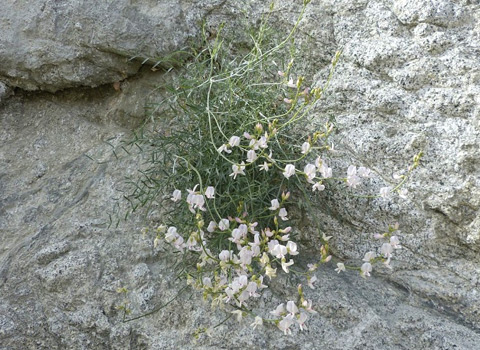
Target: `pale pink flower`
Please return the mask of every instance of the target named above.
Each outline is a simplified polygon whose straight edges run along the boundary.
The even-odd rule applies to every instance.
[[[259,165],[260,170],[262,170],[268,172],[269,168],[269,164],[265,161],[264,162],[262,165]]]
[[[286,85],[291,88],[297,88],[297,84],[295,82],[294,84],[293,78],[290,78]]]
[[[233,164],[232,167],[233,172],[230,175],[228,175],[233,177],[233,179],[236,179],[236,176],[240,174],[243,175],[245,175],[244,168],[245,170],[245,166],[244,162],[242,162],[239,167],[237,164]]]
[[[286,316],[278,323],[277,327],[286,334],[284,335],[291,334],[290,326],[293,324],[295,319],[293,315],[290,314]]]
[[[391,191],[391,187],[382,187],[380,190],[380,197],[384,198],[388,198]]]
[[[376,255],[375,254],[374,252],[370,251],[366,253],[363,259],[364,260],[362,261],[369,262],[373,259],[374,259]]]
[[[398,193],[399,197],[403,199],[407,199],[408,197],[408,190],[409,189],[403,188],[398,191]]]
[[[228,219],[221,219],[218,226],[221,231],[224,231],[228,229],[230,224]]]
[[[233,152],[229,149],[228,150],[228,145],[226,144],[224,144],[217,149],[217,150],[219,153],[224,152],[229,153]]]
[[[217,224],[213,221],[210,221],[210,222],[207,228],[207,231],[211,233],[211,232],[215,232],[213,231],[217,228]]]
[[[346,270],[345,265],[342,263],[337,263],[337,268],[334,270],[338,273],[339,273]]]
[[[272,248],[269,247],[269,251],[271,255],[277,257],[275,258],[281,259],[285,257],[285,256],[288,252],[287,247],[279,244],[278,241],[274,241],[277,243],[274,243]]]
[[[173,192],[171,200],[174,202],[176,202],[180,200],[181,198],[181,191],[177,189],[176,188]]]
[[[299,311],[294,301],[288,301],[286,305],[286,312],[287,310],[290,314],[294,315]]]
[[[301,147],[301,152],[302,154],[306,154],[310,151],[311,147],[311,146],[309,142],[304,142]]]
[[[312,191],[314,192],[318,190],[318,191],[322,191],[326,188],[325,187],[321,182],[319,182],[315,183],[312,187]]]
[[[274,211],[280,208],[280,205],[278,199],[274,199],[272,200],[271,201],[271,207],[268,208],[273,211]]]
[[[292,241],[288,241],[286,246],[287,252],[291,255],[298,255],[299,253],[297,249],[298,249],[297,245],[296,243]]]
[[[303,312],[301,312],[299,316],[297,318],[297,323],[301,331],[302,330],[307,329],[307,326],[306,328],[305,323],[308,318],[308,316]]]
[[[205,192],[205,196],[210,199],[216,198],[214,197],[215,193],[215,188],[212,186],[208,186]]]
[[[280,317],[286,312],[285,308],[284,303],[281,303],[281,304],[277,306],[275,310],[270,312],[271,314],[275,316]]]
[[[393,248],[396,249],[400,249],[402,248],[400,244],[400,242],[398,238],[398,236],[392,236],[390,239],[390,243]]]
[[[226,261],[231,260],[231,259],[233,255],[233,251],[223,250],[219,255],[219,259],[222,261]]]
[[[254,162],[258,157],[255,151],[253,150],[249,150],[247,153],[247,162],[250,163]]]
[[[263,324],[263,319],[261,317],[257,316],[256,316],[254,321],[250,326],[254,328],[252,329],[256,329],[257,326],[262,326]]]
[[[236,136],[232,136],[229,141],[229,145],[233,148],[234,147],[239,146],[240,142],[240,137]]]
[[[288,104],[290,104],[294,101],[292,99],[284,98],[284,100],[283,101]]]
[[[165,236],[165,240],[169,243],[171,243],[176,239],[178,235],[177,230],[177,228],[172,226],[173,227],[169,227]]]
[[[283,221],[287,221],[288,219],[287,214],[288,216],[288,214],[285,208],[281,208],[278,214],[279,216]]]
[[[309,182],[311,182],[316,176],[316,168],[314,164],[307,164],[304,169],[304,172],[307,177]]]
[[[311,300],[305,300],[302,302],[302,306],[305,310],[306,311],[313,314],[317,313],[316,311],[312,309],[312,304],[313,304]]]
[[[240,310],[235,310],[230,312],[233,314],[236,314],[237,321],[240,322],[241,322],[241,321],[243,317],[243,312]]]
[[[354,188],[355,188],[361,183],[361,179],[356,175],[356,167],[352,165],[350,165],[347,171],[347,186]]]
[[[258,143],[257,143],[260,148],[267,148],[268,146],[267,142],[267,138],[266,136],[262,136],[258,141]]]
[[[357,172],[358,176],[365,178],[371,177],[371,170],[367,168],[363,167],[359,167]]]
[[[393,249],[392,245],[389,243],[383,243],[383,244],[380,250],[381,253],[385,258],[390,259],[391,255],[392,255]]]
[[[295,166],[292,164],[287,164],[283,173],[283,174],[287,179],[293,175],[295,174]]]
[[[370,263],[366,262],[361,266],[361,276],[365,278],[366,277],[370,276],[370,272],[372,271],[372,265]]]
[[[313,284],[318,280],[316,276],[314,276],[308,279],[308,285],[311,289],[315,289],[314,285]]]

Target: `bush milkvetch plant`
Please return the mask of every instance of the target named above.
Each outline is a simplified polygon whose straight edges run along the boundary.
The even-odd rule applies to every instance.
[[[354,189],[365,179],[373,175],[368,168],[351,165],[345,175],[336,176],[329,164],[329,155],[333,147],[330,139],[334,125],[326,121],[318,131],[305,129],[314,107],[326,89],[339,59],[340,51],[333,56],[330,72],[323,86],[310,86],[305,77],[295,75],[295,48],[293,38],[308,1],[304,1],[303,9],[293,29],[282,40],[277,40],[263,24],[252,37],[251,49],[243,55],[234,55],[220,28],[215,38],[205,39],[203,49],[193,51],[182,72],[172,82],[163,101],[151,106],[151,120],[136,136],[134,143],[143,150],[150,150],[149,167],[144,171],[133,192],[127,196],[133,209],[159,200],[168,210],[161,224],[151,228],[155,247],[165,246],[181,255],[183,269],[180,274],[213,305],[225,308],[239,320],[248,315],[253,319],[252,328],[271,322],[287,335],[295,325],[303,331],[308,317],[315,312],[311,301],[305,296],[302,286],[298,286],[298,296],[263,314],[253,314],[252,306],[271,280],[281,273],[301,272],[295,268],[295,260],[301,249],[295,240],[296,230],[291,223],[290,207],[296,202],[304,200],[313,201],[330,183],[341,184]],[[347,268],[358,269],[362,277],[370,276],[373,262],[381,261],[388,265],[394,250],[400,248],[400,242],[395,234],[396,226],[392,226],[387,233],[375,237],[385,240],[378,256],[373,252],[367,252],[360,267],[350,267],[338,262],[336,271],[341,272]],[[319,257],[304,273],[307,284],[313,288],[316,278],[313,272],[322,264],[331,260],[328,245],[329,237],[323,234]],[[400,178],[396,186],[382,188],[378,196],[387,196],[396,192],[405,196],[401,186],[420,160],[418,155],[408,173]],[[165,127],[158,127],[155,117],[160,116]]]

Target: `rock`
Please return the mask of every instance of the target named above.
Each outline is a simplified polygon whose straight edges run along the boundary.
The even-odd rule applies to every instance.
[[[300,28],[299,44],[303,47],[299,67],[316,74],[313,80],[320,86],[325,79],[333,52],[343,47],[343,55],[324,100],[317,106],[315,123],[323,123],[322,114],[333,117],[338,127],[334,139],[338,154],[331,157],[336,171],[345,172],[349,164],[369,166],[378,174],[358,189],[373,194],[412,164],[412,157],[420,151],[426,154],[406,185],[409,191],[406,199],[355,199],[346,192],[323,192],[321,209],[302,230],[304,259],[295,263],[303,267],[317,256],[314,247],[317,226],[335,237],[330,241],[336,261],[345,260],[357,265],[366,251],[379,249],[371,235],[384,231],[389,223],[399,222],[402,250],[394,252],[393,271],[375,266],[372,279],[362,280],[355,271],[337,274],[332,263],[317,271],[317,289],[305,291],[319,314],[308,317],[308,330],[286,338],[272,326],[253,332],[248,321],[239,324],[231,318],[215,329],[211,338],[202,335],[195,344],[192,334],[200,327],[216,326],[227,317],[202,302],[202,296],[187,289],[179,293],[184,285],[171,271],[176,258],[154,248],[151,239],[140,234],[145,219],[136,215],[116,226],[121,184],[142,166],[142,157],[133,151],[129,155],[121,148],[133,129],[141,123],[146,100],[156,101],[161,91],[155,90],[164,75],[129,59],[133,55],[164,57],[184,44],[198,31],[195,21],[207,15],[213,25],[226,20],[233,31],[242,8],[248,10],[252,24],[263,10],[256,1],[178,2],[63,2],[47,1],[40,5],[9,1],[5,11],[0,14],[0,77],[8,86],[28,90],[49,90],[57,93],[17,91],[0,105],[0,349],[10,349],[205,349],[230,348],[267,349],[405,349],[475,349],[480,340],[479,275],[480,135],[479,37],[480,7],[472,1],[332,0],[311,3]],[[302,279],[280,277],[259,301],[259,310],[270,310],[291,296]],[[284,1],[273,22],[282,29],[291,24],[298,11],[298,3]],[[8,88],[0,83],[0,97]],[[127,316],[122,307],[132,310]]]
[[[198,34],[200,27],[198,23],[204,14],[219,6],[221,1],[200,2],[192,0],[154,2],[123,1],[107,2],[69,0],[61,3],[53,0],[31,3],[7,0],[0,15],[0,79],[13,87],[19,87],[26,90],[46,90],[52,92],[71,87],[84,86],[95,86],[120,81],[136,73],[143,62],[153,65],[160,61],[173,51],[182,49],[194,35]]]

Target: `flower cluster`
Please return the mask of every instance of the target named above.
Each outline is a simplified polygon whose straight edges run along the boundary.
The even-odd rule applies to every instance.
[[[304,272],[297,260],[302,251],[296,236],[294,206],[327,195],[325,190],[342,184],[350,190],[358,190],[375,175],[369,168],[352,164],[344,169],[334,169],[335,148],[330,138],[335,127],[329,121],[311,133],[303,122],[311,113],[327,87],[340,56],[340,51],[333,58],[331,71],[323,87],[310,86],[304,77],[293,76],[294,55],[285,67],[271,67],[269,72],[263,71],[268,62],[278,62],[284,56],[287,40],[277,47],[257,51],[258,44],[272,42],[261,38],[241,61],[221,58],[222,40],[206,41],[207,49],[193,58],[186,74],[193,77],[180,86],[194,87],[186,90],[178,86],[167,90],[174,92],[164,113],[172,112],[172,130],[144,138],[156,147],[150,158],[154,164],[134,192],[134,197],[143,204],[164,192],[168,210],[163,223],[155,229],[154,249],[170,248],[181,257],[181,275],[214,306],[226,309],[240,322],[248,315],[254,319],[250,327],[257,328],[270,322],[285,334],[290,334],[293,328],[306,329],[306,321],[315,313],[313,302],[305,297],[302,287],[298,287],[298,298],[290,298],[270,313],[255,314],[257,301],[273,279],[282,274],[298,274],[304,277],[309,288],[313,290],[318,279],[314,271],[332,260],[329,245],[330,236],[323,234],[317,256]],[[395,250],[401,248],[394,228],[374,238],[385,240],[378,253],[367,252],[361,265],[350,267],[338,261],[335,271],[356,270],[363,277],[370,276],[374,264],[381,261],[388,266]],[[407,193],[402,187],[411,171],[418,165],[419,157],[411,169],[394,179],[396,184],[383,188],[370,198],[386,198],[395,193],[405,197]],[[210,333],[212,328],[204,328],[203,332]],[[168,173],[163,179],[159,173]],[[164,155],[160,162],[159,153]]]

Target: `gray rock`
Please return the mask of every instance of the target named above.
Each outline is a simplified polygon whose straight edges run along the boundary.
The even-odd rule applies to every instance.
[[[198,2],[193,0],[177,1],[151,1],[143,2],[122,0],[113,2],[83,1],[71,0],[60,3],[53,0],[30,3],[6,0],[3,4],[0,16],[0,78],[10,86],[30,90],[42,89],[54,92],[61,89],[79,86],[93,86],[120,81],[136,73],[143,62],[153,65],[174,51],[184,48],[193,35],[197,34],[200,27],[198,22],[205,14],[219,6],[221,1]]]

